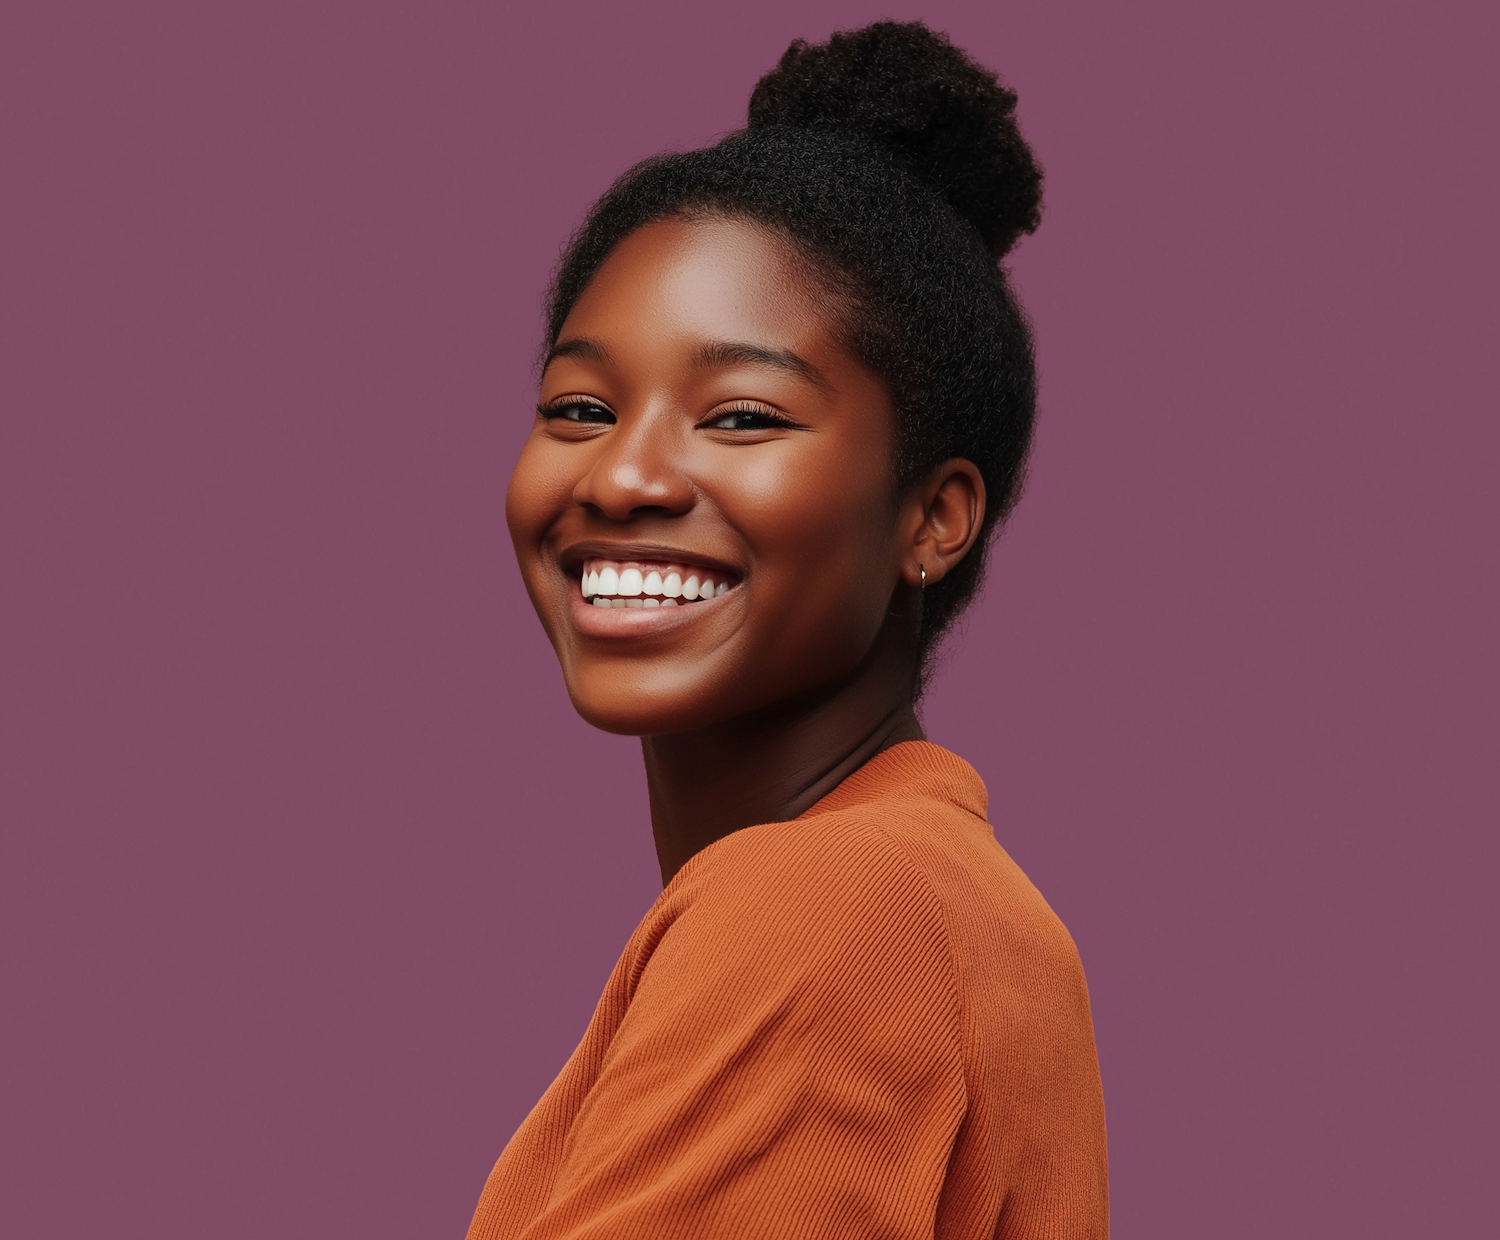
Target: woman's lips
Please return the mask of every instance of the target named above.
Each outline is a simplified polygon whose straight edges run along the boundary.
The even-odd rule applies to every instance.
[[[597,558],[584,561],[580,584],[581,596],[595,607],[603,609],[640,609],[671,608],[707,600],[727,593],[736,583],[731,575],[717,569],[666,562],[620,561]]]

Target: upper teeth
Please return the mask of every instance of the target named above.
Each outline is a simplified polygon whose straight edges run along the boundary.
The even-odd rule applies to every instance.
[[[659,607],[715,597],[730,590],[730,582],[724,574],[700,568],[668,564],[649,565],[636,562],[589,560],[584,564],[581,583],[582,596],[593,600],[594,605],[606,607]]]

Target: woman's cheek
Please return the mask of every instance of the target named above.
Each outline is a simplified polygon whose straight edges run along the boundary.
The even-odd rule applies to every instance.
[[[815,467],[784,470],[774,485],[754,497],[753,540],[767,557],[794,559],[807,571],[829,581],[869,575],[873,555],[884,554],[889,542],[889,501],[883,477],[877,485],[864,485],[848,458],[814,462]]]
[[[576,480],[571,479],[566,452],[559,452],[561,445],[551,443],[534,433],[524,446],[508,484],[505,508],[507,524],[524,565],[527,554],[535,554],[547,530],[569,504]]]
[[[726,511],[733,511],[741,519],[736,522],[751,540],[767,548],[788,543],[815,542],[843,523],[851,499],[847,463],[841,461],[832,444],[795,438],[739,450],[719,469],[719,488]]]
[[[884,517],[888,498],[882,493],[862,505],[849,504],[848,497],[831,488],[799,495],[796,503],[769,504],[754,526],[753,542],[763,606],[758,618],[774,648],[774,657],[822,666],[851,664],[861,658],[883,623],[895,574],[889,560],[890,535]],[[793,657],[794,649],[804,650],[806,658]]]

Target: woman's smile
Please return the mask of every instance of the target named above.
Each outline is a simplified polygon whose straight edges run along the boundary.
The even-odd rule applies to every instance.
[[[733,584],[727,576],[716,571],[670,562],[658,564],[597,559],[585,562],[580,585],[581,595],[599,607],[671,607],[714,598],[728,592]]]
[[[726,568],[702,564],[687,556],[644,556],[622,553],[612,556],[588,555],[575,571],[563,573],[569,595],[568,620],[579,637],[613,640],[661,638],[711,617],[720,617],[742,584],[740,575]]]

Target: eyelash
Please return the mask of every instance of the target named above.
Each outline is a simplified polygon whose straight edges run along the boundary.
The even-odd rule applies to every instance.
[[[567,397],[547,405],[539,406],[538,412],[544,419],[551,420],[560,419],[586,425],[612,424],[615,420],[613,413],[598,402],[576,397]],[[605,416],[599,418],[567,417],[570,411],[599,413]]]
[[[726,409],[720,409],[699,425],[699,429],[745,430],[758,430],[796,426],[795,422],[772,408],[752,402],[739,402]],[[547,420],[561,419],[584,425],[607,425],[615,422],[615,415],[604,405],[596,401],[575,397],[566,397],[551,404],[540,406],[537,412]],[[721,427],[716,425],[723,420],[738,417],[752,418],[761,420],[761,425]],[[603,415],[594,417],[580,416],[586,414]]]
[[[752,402],[738,402],[725,409],[718,410],[699,427],[705,429],[709,428],[731,430],[755,430],[792,427],[796,425],[790,418],[767,406]],[[715,425],[726,418],[747,417],[760,419],[764,425],[745,427],[719,427]]]

